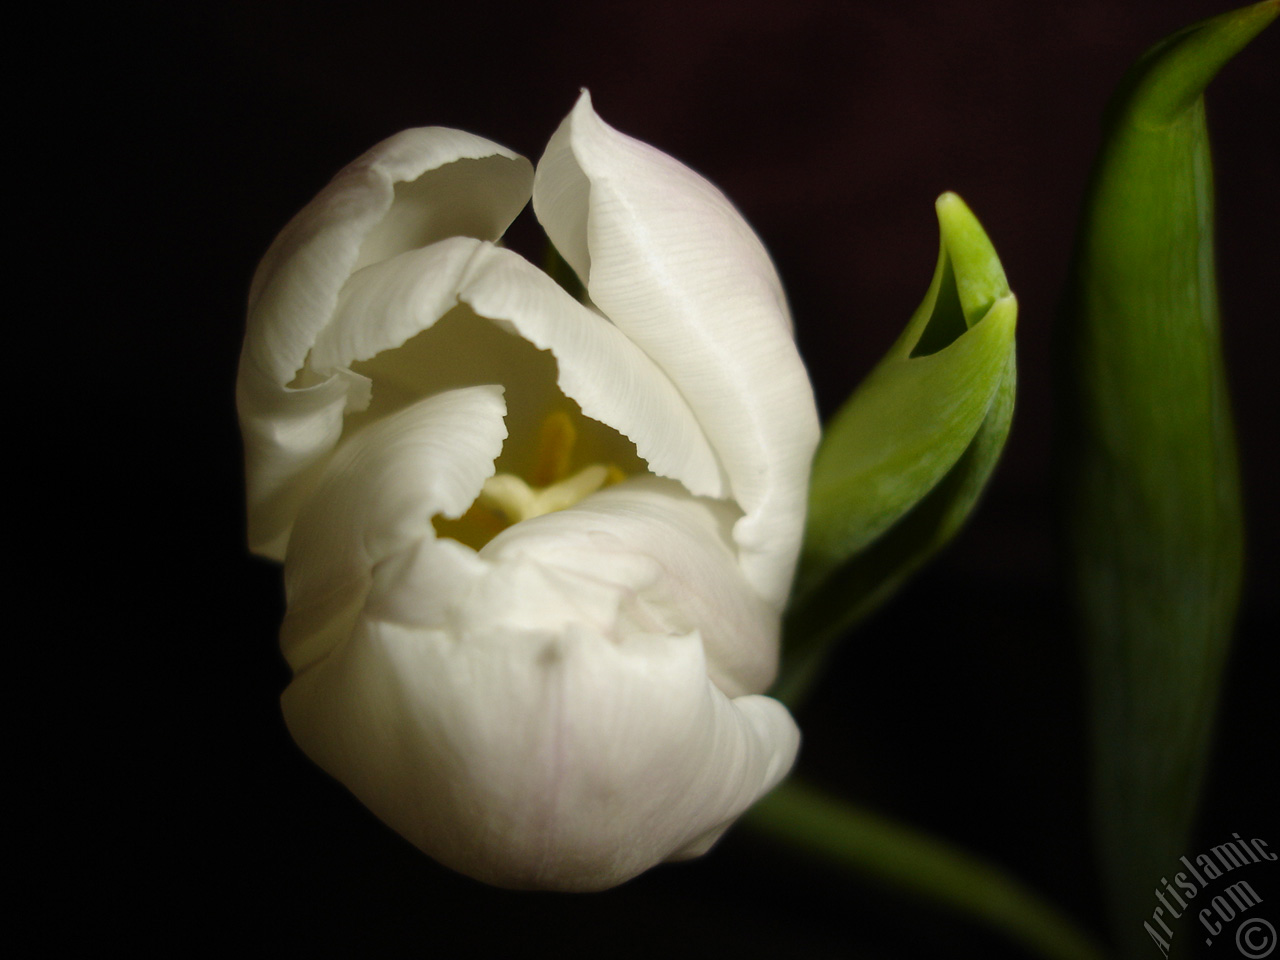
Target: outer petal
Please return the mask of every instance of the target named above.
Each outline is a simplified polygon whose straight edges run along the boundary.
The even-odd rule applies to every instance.
[[[455,234],[496,239],[527,201],[532,169],[524,159],[489,141],[448,128],[421,128],[402,132],[378,145],[340,173],[279,235],[260,265],[251,288],[246,337],[241,359],[237,398],[245,440],[249,503],[250,544],[254,550],[280,558],[301,501],[341,434],[343,409],[361,407],[368,397],[368,386],[349,373],[337,370],[326,380],[295,380],[319,334],[330,321],[342,286],[355,270]]]
[[[350,629],[369,597],[377,568],[426,540],[435,547],[433,596],[447,596],[478,564],[473,551],[449,540],[436,543],[430,520],[437,515],[456,518],[466,511],[493,470],[505,436],[501,387],[479,386],[435,395],[356,432],[337,452],[298,518],[285,567],[288,612],[282,630],[282,648],[295,673],[324,656]]]
[[[564,575],[576,588],[553,593],[557,602],[587,596],[590,609],[609,611],[608,620],[596,620],[600,631],[621,637],[629,631],[651,634],[683,635],[699,633],[706,653],[708,675],[718,688],[731,697],[765,691],[776,677],[780,617],[744,579],[730,537],[738,512],[727,504],[691,496],[677,484],[655,478],[635,478],[587,498],[575,507],[512,526],[487,545],[479,556],[498,564],[531,558],[549,575]],[[597,580],[622,593],[616,595],[617,608],[601,606],[583,585]]]
[[[820,432],[811,390],[792,338],[789,314],[777,275],[762,245],[739,214],[715,187],[670,157],[605,125],[596,115],[585,92],[549,144],[539,164],[534,187],[534,207],[550,238],[583,280],[593,302],[670,376],[697,416],[728,474],[733,495],[745,513],[734,530],[744,571],[763,596],[779,607],[784,602],[801,539],[809,465]]]
[[[433,536],[429,516],[459,514],[490,471],[500,437],[500,402],[494,388],[472,388],[434,396],[359,431],[340,448],[298,520],[285,569],[290,596],[284,646],[297,673],[282,702],[297,744],[396,830],[449,867],[502,886],[597,890],[625,881],[660,861],[702,853],[733,820],[790,770],[800,736],[785,708],[769,698],[725,694],[769,683],[778,618],[741,578],[727,535],[735,512],[726,504],[691,497],[679,484],[657,479],[628,481],[564,511],[513,526],[479,553]],[[718,662],[709,664],[697,621],[707,624]],[[753,668],[743,649],[766,653]]]
[[[512,527],[467,563],[439,551],[457,545],[423,536],[373,568],[371,592],[347,639],[300,672],[282,700],[296,742],[384,820],[437,860],[474,877],[505,886],[588,890],[617,885],[662,860],[701,854],[730,822],[786,774],[798,746],[798,730],[783,706],[760,695],[729,697],[711,680],[700,632],[673,632],[683,618],[706,617],[713,627],[744,626],[746,644],[760,647],[776,634],[776,620],[741,579],[726,540],[729,515],[725,506],[696,500],[672,482],[630,481],[569,509]],[[348,467],[335,461],[325,486],[351,487],[353,503],[377,497],[378,485],[353,495],[368,474],[354,458]],[[326,523],[344,526],[344,500],[334,500]],[[299,521],[299,538],[314,519],[310,512]],[[710,616],[719,603],[724,623]]]
[[[364,618],[343,648],[295,679],[282,698],[286,719],[298,744],[394,829],[444,865],[499,886],[578,890],[604,889],[623,882],[665,859],[701,854],[729,823],[787,773],[798,745],[798,732],[783,706],[763,696],[728,699],[706,679],[699,638],[633,635],[618,643],[576,626],[553,635],[529,630],[454,636]]]
[[[577,402],[585,414],[631,439],[654,473],[680,480],[692,493],[720,497],[727,486],[718,460],[690,407],[663,371],[609,321],[576,301],[546,274],[511,251],[469,238],[455,237],[358,271],[343,289],[331,323],[317,339],[310,365],[319,372],[338,370],[400,345],[432,325],[460,302],[556,357],[559,389]],[[527,364],[521,370],[470,369],[462,357],[451,354],[421,364],[423,390],[452,386],[458,376],[518,380],[535,367]]]
[[[440,127],[407,129],[380,143],[343,170],[282,230],[261,262],[251,285],[245,357],[277,382],[285,385],[298,373],[321,330],[329,323],[340,289],[355,270],[454,235],[497,239],[528,201],[533,171],[527,160],[496,144],[466,132]]]

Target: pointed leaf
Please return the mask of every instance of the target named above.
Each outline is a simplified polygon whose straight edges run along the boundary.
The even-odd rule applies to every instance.
[[[990,243],[960,199],[946,194],[937,203],[943,239],[938,264],[929,291],[901,337],[828,426],[815,461],[804,550],[804,576],[812,584],[878,537],[937,484],[970,444],[987,415],[1013,345],[1016,307]],[[937,329],[959,333],[948,343],[936,344]]]
[[[1084,212],[1068,296],[1063,406],[1071,426],[1060,452],[1069,484],[1066,516],[1078,613],[1090,660],[1095,763],[1094,802],[1102,866],[1117,934],[1126,957],[1150,954],[1150,938],[1137,919],[1150,914],[1152,886],[1187,849],[1240,588],[1242,536],[1236,457],[1219,337],[1212,230],[1212,183],[1202,91],[1217,70],[1277,15],[1277,0],[1268,1],[1200,23],[1165,40],[1142,57],[1118,88]]]
[[[791,703],[802,694],[832,639],[884,601],[959,529],[981,492],[1002,449],[1011,421],[1015,381],[1014,336],[1017,308],[992,245],[977,220],[957,196],[945,193],[936,204],[943,238],[937,267],[927,295],[900,338],[828,426],[815,463],[808,522],[795,602],[788,615],[780,697]]]

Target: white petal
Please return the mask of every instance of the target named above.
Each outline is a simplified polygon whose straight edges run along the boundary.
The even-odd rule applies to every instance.
[[[251,547],[280,558],[296,512],[310,484],[341,434],[343,410],[367,400],[367,383],[339,370],[326,382],[305,381],[290,387],[320,333],[330,321],[340,290],[350,275],[361,267],[458,233],[491,240],[499,237],[527,200],[532,173],[528,161],[489,141],[448,128],[419,128],[392,136],[342,171],[277,237],[258,268],[251,289],[237,400],[245,430]]]
[[[557,357],[559,389],[578,403],[585,414],[608,425],[632,440],[653,473],[681,481],[694,494],[716,497],[726,495],[726,479],[719,462],[692,410],[666,374],[612,323],[574,300],[543,272],[510,251],[489,247],[484,257],[478,257],[460,297],[480,315],[504,322],[526,339]]]
[[[392,827],[437,860],[473,877],[502,886],[586,890],[613,887],[661,861],[700,853],[730,822],[786,774],[798,747],[798,732],[785,707],[761,695],[727,699],[708,679],[698,636],[630,635],[624,638],[602,637],[579,623],[553,631],[516,626],[458,633],[412,628],[364,617],[347,643],[294,680],[282,700],[288,726],[300,746]],[[528,561],[505,564],[484,580],[481,600],[537,604],[537,591],[558,588]]]
[[[778,617],[741,578],[728,538],[735,511],[726,503],[694,498],[676,482],[648,477],[624,482],[563,511],[517,524],[478,553],[431,534],[430,515],[460,515],[484,482],[501,438],[501,402],[495,387],[478,387],[429,398],[358,431],[339,449],[297,522],[286,568],[290,608],[282,642],[297,675],[282,700],[288,726],[301,747],[391,826],[444,864],[491,883],[518,887],[600,889],[619,884],[664,859],[697,855],[791,768],[799,734],[785,707],[766,697],[725,695],[764,687],[772,676]]]
[[[584,413],[631,439],[654,473],[679,480],[694,494],[722,497],[726,484],[719,462],[688,405],[667,376],[612,323],[576,301],[543,272],[513,252],[468,238],[452,238],[363,269],[343,289],[331,324],[318,339],[310,362],[317,371],[339,370],[400,345],[430,327],[459,302],[556,357],[559,389],[578,403]],[[424,392],[452,385],[460,377],[496,376],[513,388],[532,364],[511,371],[474,369],[478,356],[468,362],[442,340],[440,366],[423,357],[414,364]],[[475,352],[494,355],[475,339]],[[388,389],[381,378],[374,391]],[[509,395],[513,411],[520,401]]]
[[[295,377],[321,330],[329,323],[340,290],[350,275],[364,266],[457,234],[496,240],[528,201],[532,170],[527,160],[498,145],[465,132],[439,127],[407,129],[378,144],[339,173],[281,232],[259,265],[251,287],[245,354],[283,386]]]
[[[421,540],[435,542],[430,520],[437,515],[456,519],[468,509],[493,469],[505,435],[503,398],[500,386],[478,386],[433,396],[358,431],[338,449],[296,520],[284,571],[289,609],[281,633],[283,652],[296,672],[321,657],[348,632],[368,599],[378,565],[404,555]],[[466,572],[460,565],[476,564],[473,552],[456,544],[444,545],[435,558],[435,580],[454,590]]]
[[[734,531],[744,571],[764,596],[779,607],[785,599],[801,537],[810,461],[819,435],[812,390],[793,342],[789,314],[777,275],[763,247],[740,215],[715,187],[673,159],[608,127],[597,117],[585,92],[548,146],[535,176],[534,208],[547,233],[584,282],[594,304],[663,369],[690,404],[729,476],[732,493],[745,512]]]
[[[365,267],[352,275],[340,293],[330,322],[316,339],[309,366],[322,375],[371,358],[382,351],[400,346],[416,334],[434,325],[445,313],[457,306],[459,289],[470,262],[483,241],[467,237],[451,237]]]
[[[629,631],[673,635],[700,634],[706,653],[708,676],[729,697],[765,691],[776,677],[780,617],[744,579],[733,549],[731,530],[740,514],[728,504],[691,496],[677,484],[655,478],[635,478],[592,495],[571,508],[518,524],[501,533],[481,551],[481,557],[498,564],[519,559],[534,560],[543,571],[565,576],[576,588],[548,594],[556,603],[570,603],[602,633],[623,636]],[[610,603],[600,602],[588,587],[596,582],[609,591]],[[507,617],[503,611],[485,615]],[[519,616],[528,616],[522,605]]]
[[[304,388],[284,388],[242,359],[235,392],[245,452],[249,546],[254,552],[283,561],[291,527],[307,491],[312,487],[343,430],[346,408],[365,404],[370,393],[367,379],[344,370],[324,381]]]

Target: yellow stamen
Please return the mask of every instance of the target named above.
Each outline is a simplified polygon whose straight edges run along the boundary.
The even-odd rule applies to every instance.
[[[539,488],[532,487],[513,474],[498,474],[486,481],[477,503],[499,512],[512,524],[568,508],[603,487],[610,477],[607,467],[598,464],[589,466],[560,482]]]
[[[510,525],[570,507],[596,491],[622,481],[627,475],[614,464],[591,464],[570,475],[573,454],[578,432],[568,413],[557,410],[546,417],[540,430],[536,463],[531,472],[531,483],[512,473],[499,473],[487,480],[478,498],[463,517],[451,521],[437,516],[432,522],[439,536],[451,538],[478,549]]]
[[[566,478],[569,474],[573,451],[577,441],[577,431],[569,415],[561,409],[550,414],[545,418],[540,430],[537,461],[529,477],[533,486],[548,487]]]

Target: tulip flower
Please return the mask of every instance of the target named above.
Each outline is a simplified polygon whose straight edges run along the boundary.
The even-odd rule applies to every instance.
[[[295,675],[281,702],[297,744],[388,824],[440,863],[494,885],[588,891],[617,885],[661,861],[698,856],[792,767],[800,736],[787,709],[764,694],[777,672],[779,625],[800,544],[818,418],[778,277],[760,241],[717,188],[673,159],[604,125],[585,93],[552,138],[537,168],[505,148],[457,130],[425,127],[396,134],[347,167],[285,228],[265,256],[252,285],[237,394],[247,458],[250,542],[255,552],[284,561],[288,607],[280,642]],[[543,271],[496,242],[530,198],[548,237],[586,289],[580,302]]]

